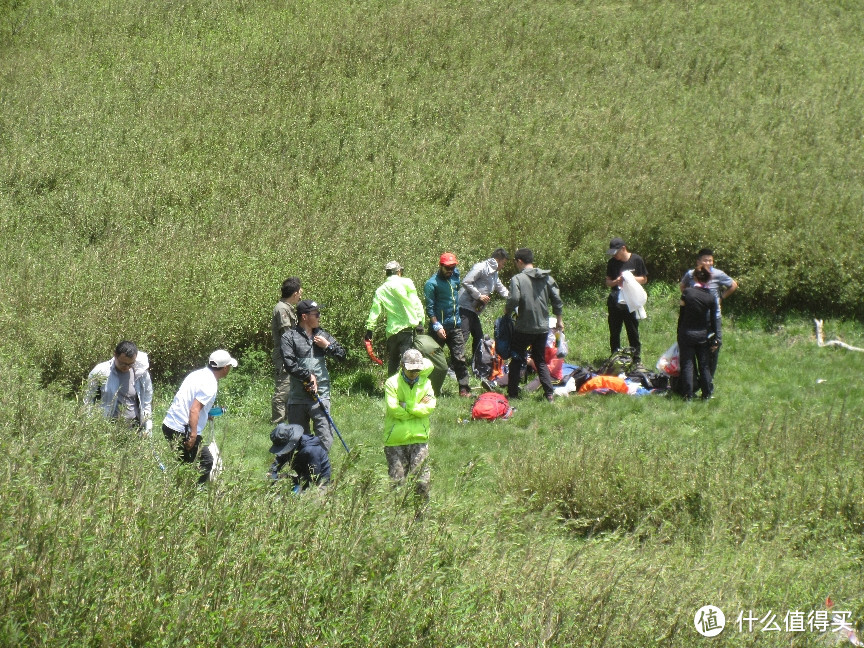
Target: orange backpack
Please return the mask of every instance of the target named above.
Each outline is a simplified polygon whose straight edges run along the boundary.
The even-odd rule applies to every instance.
[[[625,380],[616,376],[604,375],[598,375],[588,380],[579,388],[578,393],[582,394],[597,390],[602,390],[613,391],[619,393],[628,394],[628,389]]]
[[[505,395],[495,392],[487,392],[480,395],[472,406],[471,414],[472,420],[495,420],[500,418],[507,419],[511,417],[513,413],[513,408],[509,406],[509,402]]]

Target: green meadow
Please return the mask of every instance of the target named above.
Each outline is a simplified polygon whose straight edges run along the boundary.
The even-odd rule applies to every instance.
[[[855,352],[816,346],[810,321],[792,317],[767,327],[760,318],[728,317],[715,399],[701,404],[663,396],[570,396],[550,405],[535,395],[518,400],[512,420],[489,423],[467,421],[471,401],[458,398],[456,383],[448,380],[432,421],[432,491],[428,505],[419,509],[409,490],[390,489],[382,447],[381,370],[334,367],[333,417],[352,452],[333,445],[334,482],[326,492],[297,495],[267,482],[270,379],[264,352],[251,351],[220,385],[220,401],[229,411],[210,428],[221,448],[226,468],[217,483],[198,491],[192,470],[173,461],[163,440],[140,440],[83,415],[78,403],[39,386],[34,367],[5,357],[0,374],[0,509],[2,645],[224,646],[625,646],[692,646],[704,641],[692,624],[697,609],[711,603],[727,614],[722,645],[813,646],[837,637],[805,623],[832,599],[854,624],[864,615],[861,556],[864,549],[864,450],[859,380],[862,359]],[[601,348],[605,325],[601,298],[592,306],[570,307],[564,312],[571,339],[570,360],[590,361]],[[652,314],[642,325],[650,356],[658,356],[675,324],[675,300],[654,292]],[[828,321],[826,334],[864,346],[864,328]],[[155,410],[157,422],[172,398],[174,385],[158,383]],[[787,630],[788,614],[802,618],[800,631]],[[774,613],[780,631],[763,631]]]
[[[864,262],[863,123],[864,7],[851,1],[675,2],[482,1],[248,2],[242,0],[0,0],[0,610],[0,646],[692,646],[715,640],[729,646],[813,646],[839,638],[806,622],[832,599],[859,626],[864,615],[864,488],[861,381],[863,353],[816,346],[812,317],[826,318],[825,335],[864,348]],[[741,287],[724,305],[724,340],[714,400],[689,404],[674,398],[572,396],[551,404],[526,396],[509,422],[466,422],[470,406],[449,380],[433,418],[431,500],[421,512],[406,491],[391,490],[381,445],[383,372],[369,363],[361,344],[367,310],[386,261],[397,258],[418,285],[434,272],[440,252],[454,251],[466,270],[497,247],[530,247],[563,288],[570,363],[597,365],[608,352],[603,283],[606,244],[619,235],[649,264],[649,319],[642,324],[644,355],[649,366],[674,340],[679,277],[704,245]],[[300,276],[305,296],[326,304],[322,324],[350,350],[347,363],[334,367],[333,417],[352,451],[333,445],[334,482],[326,492],[296,496],[263,480],[269,463],[270,315],[284,277]],[[144,441],[81,413],[82,380],[123,339],[132,339],[150,355],[156,391],[156,429],[181,379],[221,346],[241,361],[219,387],[227,411],[213,426],[226,463],[220,482],[197,491],[191,470],[174,462],[160,436]],[[714,640],[697,634],[693,615],[708,603],[726,612],[726,629]],[[788,630],[784,618],[803,618],[803,630]],[[483,319],[490,329],[500,300]],[[374,340],[383,357],[383,325]]]

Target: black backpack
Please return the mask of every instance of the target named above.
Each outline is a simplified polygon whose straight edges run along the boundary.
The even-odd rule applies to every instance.
[[[578,367],[570,373],[563,376],[560,382],[565,385],[568,383],[571,378],[574,380],[576,391],[586,382],[596,374],[591,371],[590,367]]]
[[[627,378],[631,380],[638,380],[646,390],[665,390],[670,388],[670,378],[667,374],[645,371],[633,371],[627,374]]]
[[[476,347],[472,362],[472,368],[475,375],[481,378],[495,378],[502,373],[503,362],[501,356],[497,353],[495,340],[490,339],[488,335],[484,335],[483,339]]]

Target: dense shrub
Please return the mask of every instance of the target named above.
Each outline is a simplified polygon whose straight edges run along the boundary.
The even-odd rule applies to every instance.
[[[267,321],[282,278],[301,275],[308,295],[331,306],[323,323],[343,341],[357,345],[369,300],[387,259],[399,258],[418,285],[434,271],[436,254],[449,248],[468,265],[498,246],[532,246],[569,294],[602,282],[605,246],[612,235],[622,235],[646,258],[652,278],[675,282],[703,244],[716,248],[718,264],[741,282],[736,302],[776,310],[795,307],[823,314],[862,316],[862,257],[848,252],[852,242],[864,238],[860,185],[861,141],[862,8],[834,3],[646,3],[616,7],[549,2],[469,3],[438,2],[273,4],[228,1],[60,4],[12,1],[0,21],[2,97],[0,101],[0,280],[4,284],[0,323],[39,363],[43,381],[74,385],[121,338],[133,338],[152,353],[155,373],[185,371],[218,345],[233,349],[267,342]]]

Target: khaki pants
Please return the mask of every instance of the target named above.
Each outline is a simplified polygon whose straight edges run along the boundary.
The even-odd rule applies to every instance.
[[[275,425],[281,422],[285,419],[286,411],[286,404],[289,388],[289,383],[290,375],[285,370],[281,354],[281,350],[273,353],[274,376],[275,388],[271,403],[271,424]]]

